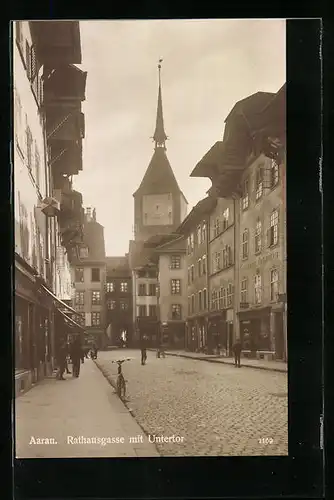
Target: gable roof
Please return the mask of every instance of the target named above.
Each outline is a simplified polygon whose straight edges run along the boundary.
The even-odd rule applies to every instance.
[[[155,249],[156,252],[161,253],[173,251],[178,251],[182,252],[182,251],[186,252],[186,241],[183,235],[181,235],[171,241],[169,241],[158,246]]]
[[[139,193],[142,194],[159,194],[171,192],[181,191],[178,184],[166,154],[164,148],[157,148],[154,152],[151,160],[140,185],[136,192],[132,195],[134,196]]]
[[[210,214],[215,207],[217,203],[217,199],[208,195],[207,197],[199,201],[196,205],[187,216],[181,224],[177,229],[176,232],[180,234],[184,234],[188,231],[192,229],[194,225],[198,223],[203,216]]]

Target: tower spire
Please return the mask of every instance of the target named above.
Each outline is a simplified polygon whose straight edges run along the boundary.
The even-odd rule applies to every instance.
[[[161,81],[161,64],[164,59],[159,59],[158,69],[159,79],[158,101],[157,108],[156,127],[154,132],[153,139],[155,143],[155,149],[160,148],[166,149],[165,142],[167,138],[164,128],[163,113],[162,104]]]

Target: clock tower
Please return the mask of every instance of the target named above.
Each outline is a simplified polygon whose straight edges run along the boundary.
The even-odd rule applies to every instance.
[[[134,195],[134,207],[135,241],[145,241],[151,237],[160,234],[167,234],[173,232],[181,223],[187,214],[187,201],[180,189],[166,154],[166,143],[167,137],[164,127],[161,85],[161,63],[161,59],[158,66],[159,76],[158,99],[155,131],[153,137],[155,145],[153,155],[140,185]]]

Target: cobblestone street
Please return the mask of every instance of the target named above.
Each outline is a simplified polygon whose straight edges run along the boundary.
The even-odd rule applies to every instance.
[[[117,374],[117,365],[112,363],[113,359],[128,356],[134,358],[123,365],[124,376],[127,381],[127,406],[147,435],[179,436],[184,438],[182,443],[169,442],[157,444],[157,449],[162,456],[172,456],[263,455],[284,455],[288,453],[287,374],[242,367],[238,370],[232,366],[169,356],[164,359],[158,359],[154,352],[148,352],[147,364],[142,367],[140,363],[140,350],[100,352],[97,363],[101,370],[115,382]]]

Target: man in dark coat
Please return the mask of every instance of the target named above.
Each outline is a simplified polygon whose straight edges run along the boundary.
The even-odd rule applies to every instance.
[[[77,378],[79,377],[80,369],[80,360],[81,362],[83,356],[83,352],[79,336],[77,336],[72,343],[71,348],[70,355],[72,360],[73,366],[72,370],[73,372],[73,376]]]
[[[141,340],[141,346],[140,344],[141,354],[141,364],[144,366],[147,358],[147,343],[146,338],[144,335]]]
[[[234,345],[233,344],[233,348],[235,363],[235,367],[239,367],[241,366],[240,362],[242,347],[240,340],[241,339],[237,339]]]
[[[63,377],[67,364],[66,360],[68,352],[66,340],[63,339],[60,344],[60,346],[58,350],[57,357],[58,368],[57,379],[61,380],[65,380],[65,378]]]

